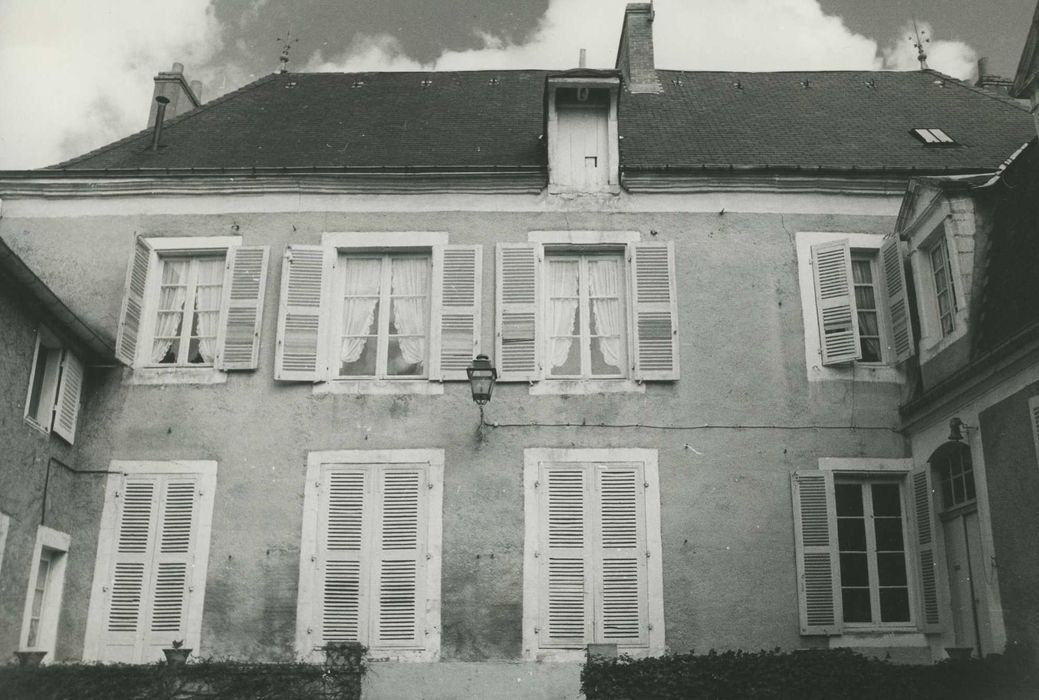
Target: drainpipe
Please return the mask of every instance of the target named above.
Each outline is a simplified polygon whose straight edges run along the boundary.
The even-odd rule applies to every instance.
[[[155,97],[155,100],[158,104],[155,123],[153,133],[153,139],[150,151],[157,152],[160,140],[166,107],[170,100],[162,95]]]

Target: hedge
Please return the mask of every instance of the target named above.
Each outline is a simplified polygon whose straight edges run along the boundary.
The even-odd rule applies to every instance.
[[[625,657],[615,659],[591,658],[582,669],[581,688],[588,700],[669,700],[848,699],[974,700],[981,698],[996,700],[1032,700],[1039,697],[1039,676],[1026,649],[1010,649],[1005,655],[993,654],[982,660],[945,661],[929,666],[900,665],[865,657],[845,649],[782,652],[778,650],[754,652],[732,651],[702,655],[686,654],[636,660]]]

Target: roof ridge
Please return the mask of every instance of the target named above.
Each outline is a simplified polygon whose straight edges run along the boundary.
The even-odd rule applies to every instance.
[[[929,73],[938,76],[944,80],[949,81],[967,90],[987,97],[1022,111],[1030,113],[1032,111],[1027,107],[1018,103],[1017,99],[1007,96],[1003,96],[970,84],[964,81],[948,75],[934,69],[929,68],[919,71],[922,73]]]
[[[163,128],[178,124],[206,111],[264,83],[275,79],[280,73],[271,73],[205,103],[194,109],[163,122]],[[141,130],[116,141],[106,144],[88,152],[67,160],[39,169],[40,170],[60,170],[89,158],[96,156],[139,138],[144,134],[153,132],[154,125],[150,125]]]

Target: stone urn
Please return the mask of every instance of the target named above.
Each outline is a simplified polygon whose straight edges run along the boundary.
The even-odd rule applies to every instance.
[[[13,652],[18,660],[20,666],[29,667],[36,667],[40,666],[43,659],[46,655],[48,651],[40,650],[23,650]]]
[[[173,667],[179,667],[185,664],[192,651],[190,648],[176,647],[172,648],[163,648],[166,660],[168,666]]]

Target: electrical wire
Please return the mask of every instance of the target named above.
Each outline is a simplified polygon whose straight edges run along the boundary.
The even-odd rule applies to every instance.
[[[688,425],[666,425],[647,423],[591,423],[584,421],[579,423],[567,422],[548,422],[532,421],[524,423],[506,423],[484,420],[481,414],[481,426],[491,428],[557,427],[562,428],[601,428],[667,430],[704,430],[717,429],[750,430],[843,430],[851,431],[870,430],[888,431],[901,435],[899,429],[888,426],[825,425],[809,424],[805,425],[755,424],[710,424]]]

